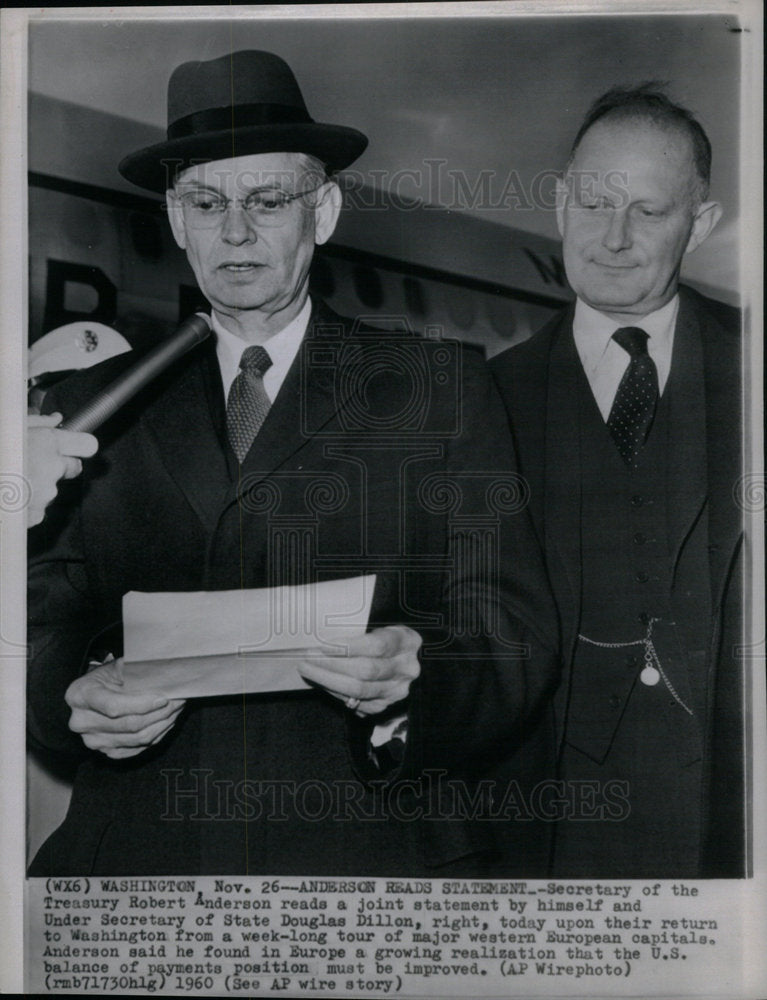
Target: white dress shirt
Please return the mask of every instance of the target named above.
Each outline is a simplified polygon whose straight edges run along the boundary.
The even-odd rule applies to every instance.
[[[306,302],[297,316],[282,330],[271,337],[262,345],[272,359],[272,364],[263,377],[264,388],[271,403],[275,400],[290,367],[297,354],[307,329],[312,309],[311,300],[307,297]],[[217,318],[215,312],[211,314],[212,328],[216,335],[216,351],[222,377],[225,399],[227,399],[232,384],[239,371],[240,359],[245,350],[251,345],[238,336],[225,329]]]
[[[670,370],[675,327],[680,299],[676,295],[660,309],[632,322],[619,324],[579,299],[576,303],[573,325],[575,344],[584,370],[603,419],[607,421],[619,384],[630,362],[630,356],[612,337],[616,330],[626,326],[637,326],[648,334],[648,351],[657,368],[660,395],[664,391]]]

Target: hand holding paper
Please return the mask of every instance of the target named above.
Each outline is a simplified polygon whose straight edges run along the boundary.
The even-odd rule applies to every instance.
[[[179,699],[172,700],[156,693],[130,693],[124,690],[121,660],[112,660],[96,667],[73,682],[67,690],[65,698],[72,711],[69,724],[71,730],[81,735],[85,745],[114,759],[121,759],[137,755],[151,745],[160,741],[173,726],[185,703]]]
[[[346,702],[360,702],[354,709],[358,716],[377,714],[408,696],[411,683],[420,675],[420,666],[417,655],[422,641],[420,635],[411,629],[403,626],[390,626],[375,630],[349,642],[346,655],[335,655],[323,653],[309,657],[297,668],[303,678],[322,687],[332,695]]]
[[[375,642],[372,653],[355,645],[365,638],[376,578],[370,575],[297,586],[226,591],[146,594],[131,592],[123,598],[123,615],[125,652],[121,675],[127,691],[152,691],[173,699],[309,689],[310,685],[299,668],[316,654],[336,654],[350,663],[357,656],[379,656]],[[375,668],[388,678],[388,667]]]

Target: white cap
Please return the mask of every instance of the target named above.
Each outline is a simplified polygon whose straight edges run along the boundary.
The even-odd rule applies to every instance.
[[[36,341],[29,349],[28,362],[28,378],[32,379],[46,373],[86,368],[112,357],[131,350],[130,344],[115,330],[101,323],[88,321],[77,321],[52,330]]]

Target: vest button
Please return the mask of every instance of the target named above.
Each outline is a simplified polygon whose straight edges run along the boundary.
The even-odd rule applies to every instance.
[[[646,612],[641,612],[638,616],[639,621],[643,624],[648,624],[651,616]]]
[[[636,532],[633,537],[634,544],[640,545],[644,544],[646,540],[646,536],[641,532]]]
[[[609,701],[610,705],[614,710],[620,707],[621,701],[618,695],[614,694],[611,695]]]
[[[646,583],[649,579],[648,574],[644,571],[639,571],[635,573],[635,578],[637,582],[642,583]]]
[[[626,656],[625,664],[628,669],[635,669],[638,664],[638,656],[631,654]]]
[[[637,494],[632,495],[630,502],[633,506],[638,507],[643,505],[644,499],[641,495]]]

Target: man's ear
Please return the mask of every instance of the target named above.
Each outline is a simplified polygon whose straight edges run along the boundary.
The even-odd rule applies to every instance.
[[[555,191],[556,205],[556,217],[558,230],[561,237],[564,237],[564,216],[568,185],[565,177],[557,178]]]
[[[722,214],[722,209],[720,203],[713,201],[709,201],[701,204],[697,210],[693,222],[691,234],[684,253],[691,253],[705,241],[714,229]]]
[[[322,245],[330,239],[336,227],[342,206],[342,195],[340,189],[335,181],[327,181],[319,193],[319,197],[315,209],[315,245]]]
[[[166,190],[166,205],[168,217],[175,241],[181,249],[186,249],[186,234],[182,206],[173,189]]]

